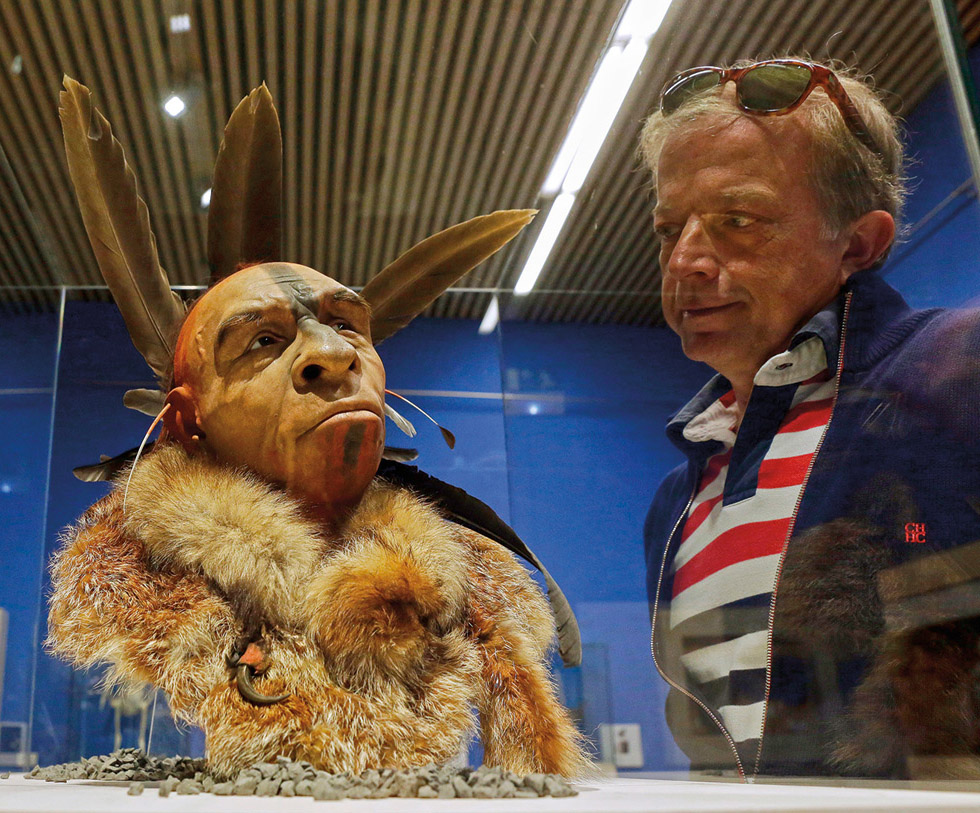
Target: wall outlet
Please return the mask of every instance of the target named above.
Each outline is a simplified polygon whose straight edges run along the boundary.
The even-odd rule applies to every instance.
[[[641,726],[637,724],[602,724],[600,728],[600,738],[601,758],[603,762],[614,764],[618,768],[642,768],[644,764],[642,747]]]

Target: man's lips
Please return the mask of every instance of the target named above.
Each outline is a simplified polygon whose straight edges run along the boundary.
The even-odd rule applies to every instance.
[[[713,305],[707,305],[701,304],[689,305],[682,308],[682,313],[685,318],[694,318],[705,317],[724,312],[737,306],[739,302],[732,302]]]

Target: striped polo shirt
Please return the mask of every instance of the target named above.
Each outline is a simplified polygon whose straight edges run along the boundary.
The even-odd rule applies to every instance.
[[[724,450],[707,460],[683,528],[680,544],[672,563],[673,580],[670,628],[681,640],[681,660],[691,681],[712,708],[717,711],[735,741],[744,765],[754,763],[763,724],[771,601],[782,551],[787,541],[808,468],[831,415],[836,387],[821,339],[815,336],[774,357],[759,371],[740,431],[736,434],[735,394],[729,391],[688,422],[683,433],[689,441],[720,440]],[[775,433],[758,431],[767,421]]]

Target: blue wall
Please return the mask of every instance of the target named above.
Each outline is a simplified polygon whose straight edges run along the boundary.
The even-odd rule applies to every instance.
[[[31,688],[33,677],[33,643],[40,612],[39,595],[44,558],[44,518],[58,326],[58,314],[16,315],[0,309],[0,563],[0,604],[9,614],[9,623],[3,701],[0,720],[29,723]]]
[[[883,270],[889,282],[901,291],[913,307],[975,305],[980,289],[980,278],[977,271],[980,254],[980,206],[972,183],[940,209],[940,204],[965,182],[971,180],[971,172],[959,127],[949,83],[944,80],[937,85],[906,119],[907,139],[913,190],[908,202],[905,221],[913,231],[904,244],[897,246],[889,263]],[[969,59],[975,81],[980,74],[980,48],[972,50]],[[916,226],[934,209],[933,216],[925,225]]]

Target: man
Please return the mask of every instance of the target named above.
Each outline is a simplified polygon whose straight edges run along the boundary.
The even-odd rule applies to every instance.
[[[215,174],[208,242],[216,281],[187,314],[170,292],[135,184],[107,121],[93,109],[87,89],[67,78],[61,109],[70,168],[94,250],[136,344],[158,376],[165,435],[68,533],[53,563],[48,647],[79,666],[108,665],[108,685],[150,684],[166,692],[174,715],[204,729],[210,773],[226,778],[256,762],[285,757],[333,772],[408,768],[453,759],[469,739],[478,709],[487,762],[519,772],[579,773],[589,765],[576,729],[556,698],[547,669],[554,624],[539,589],[504,546],[536,561],[486,505],[409,467],[384,463],[385,373],[373,343],[404,325],[463,270],[503,245],[531,218],[527,211],[496,213],[441,232],[405,254],[368,284],[360,295],[311,268],[277,260],[278,193],[265,200],[265,189],[278,189],[278,119],[264,86],[246,97],[229,122]],[[570,611],[564,622],[566,660],[577,660],[578,641]]]
[[[718,374],[668,423],[668,435],[689,459],[662,483],[647,518],[645,540],[655,665],[672,687],[667,702],[667,722],[695,768],[728,769],[746,777],[763,774],[908,776],[948,772],[949,758],[980,754],[976,683],[976,624],[972,609],[949,605],[927,619],[907,610],[916,597],[908,576],[980,536],[980,514],[972,507],[979,492],[975,361],[980,344],[976,313],[911,310],[877,273],[894,239],[904,191],[903,159],[896,121],[865,82],[804,60],[786,59],[686,71],[667,84],[641,142],[655,187],[654,229],[660,240],[663,313],[688,356],[711,366]],[[974,593],[960,561],[931,585]]]

